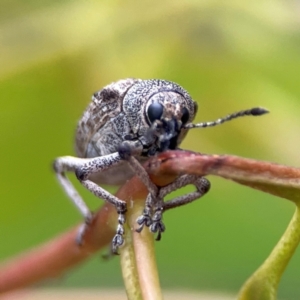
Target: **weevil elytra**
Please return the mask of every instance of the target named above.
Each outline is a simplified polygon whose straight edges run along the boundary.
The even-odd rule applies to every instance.
[[[118,249],[124,242],[123,238],[126,209],[126,202],[114,196],[99,186],[100,184],[121,185],[135,174],[139,176],[149,190],[143,214],[136,220],[139,225],[137,231],[141,231],[145,225],[153,232],[158,232],[157,239],[158,241],[165,227],[162,221],[162,211],[192,202],[207,193],[210,187],[210,183],[206,178],[187,175],[182,175],[169,185],[160,189],[152,183],[141,164],[148,158],[166,150],[177,149],[189,130],[193,128],[200,128],[218,125],[235,118],[248,115],[258,116],[269,112],[262,108],[254,108],[238,112],[212,122],[207,122],[195,124],[192,123],[197,112],[197,104],[183,88],[175,83],[164,80],[157,80],[125,79],[110,84],[94,94],[91,102],[84,113],[78,124],[76,136],[76,152],[78,157],[66,156],[57,158],[54,163],[54,168],[59,181],[69,197],[74,203],[86,220],[78,234],[78,244],[82,243],[85,228],[92,221],[92,215],[86,204],[65,175],[66,171],[74,172],[81,184],[98,197],[104,199],[115,206],[118,214],[118,224],[115,236],[112,241],[112,252],[117,253]],[[196,191],[171,200],[165,203],[163,200],[165,195],[188,184],[195,185]]]

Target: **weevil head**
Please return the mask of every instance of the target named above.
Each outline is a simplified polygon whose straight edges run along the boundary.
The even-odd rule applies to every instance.
[[[132,114],[132,111],[127,110],[127,115],[137,135],[144,146],[144,154],[150,156],[163,151],[176,149],[187,134],[187,129],[182,128],[186,124],[192,122],[197,111],[197,105],[186,91],[181,87],[175,83],[163,80],[144,80],[134,86],[129,93],[136,96],[131,98],[131,107],[136,105],[139,110],[139,114]],[[137,119],[130,119],[134,115]]]
[[[170,149],[171,150],[176,149],[187,134],[187,130],[183,128],[184,125],[191,122],[194,118],[196,110],[196,103],[189,98],[183,97],[185,96],[175,91],[169,90],[171,91],[162,91],[152,95],[152,96],[146,104],[144,113],[146,122],[149,127],[148,134],[156,136],[156,144],[160,152]]]

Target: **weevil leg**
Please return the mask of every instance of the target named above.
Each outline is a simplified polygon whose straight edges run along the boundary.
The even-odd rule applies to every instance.
[[[145,225],[154,233],[158,233],[156,240],[161,240],[161,233],[165,231],[165,226],[162,220],[163,211],[192,202],[207,193],[210,187],[210,182],[205,178],[193,175],[183,175],[178,178],[172,183],[162,188],[158,188],[151,180],[149,176],[143,167],[136,158],[132,155],[136,150],[136,144],[132,144],[131,142],[126,142],[120,145],[119,152],[120,156],[127,161],[136,174],[142,181],[149,190],[149,194],[146,200],[145,207],[142,215],[137,220],[137,222],[140,226],[135,230],[140,233]],[[163,199],[168,194],[188,184],[192,184],[196,186],[197,190],[196,191],[173,199],[165,203]]]
[[[152,218],[153,208],[152,210],[153,202],[153,196],[149,193],[146,199],[145,203],[145,207],[143,211],[143,214],[139,217],[138,218],[136,222],[140,225],[135,231],[140,233],[143,229],[145,225],[148,227],[152,224]]]
[[[152,223],[149,228],[151,232],[157,233],[156,241],[161,239],[161,235],[165,230],[165,226],[162,220],[163,214],[164,211],[183,205],[187,204],[203,196],[209,191],[210,187],[210,182],[206,178],[192,175],[182,175],[173,182],[165,187],[161,188],[155,204],[154,213],[152,220]],[[168,194],[191,183],[196,186],[197,190],[193,192],[177,197],[166,202],[163,201],[164,197]]]
[[[59,182],[65,191],[69,198],[70,198],[82,215],[87,223],[90,223],[92,219],[92,215],[89,209],[73,185],[66,176],[65,172],[69,171],[71,172],[75,172],[76,168],[79,167],[86,162],[86,159],[78,158],[70,156],[66,156],[64,157],[60,157],[55,160],[53,166],[57,177]]]
[[[139,144],[133,143],[126,141],[120,145],[119,149],[119,153],[122,158],[128,162],[134,172],[141,180],[148,189],[149,193],[146,199],[145,206],[143,213],[139,218],[138,216],[137,222],[139,226],[136,230],[137,232],[141,232],[145,226],[149,227],[152,226],[153,221],[152,218],[153,213],[153,209],[155,206],[154,218],[158,220],[159,218],[159,206],[163,207],[162,206],[163,200],[158,200],[158,194],[160,190],[151,180],[148,174],[138,160],[134,156],[138,151],[142,152],[139,147]],[[156,229],[155,223],[153,226],[154,230]],[[157,228],[160,229],[160,225],[159,224]]]
[[[187,204],[199,198],[208,192],[210,187],[210,183],[206,178],[193,175],[183,175],[178,178],[172,183],[162,188],[158,188],[151,180],[149,176],[143,167],[136,158],[132,155],[136,150],[136,145],[129,142],[125,142],[120,146],[119,151],[120,156],[127,161],[136,174],[142,181],[149,190],[149,194],[146,200],[145,207],[142,215],[137,220],[137,222],[140,226],[135,230],[140,233],[145,225],[154,233],[158,232],[156,240],[161,240],[161,233],[165,231],[165,226],[162,220],[163,211],[183,205]],[[196,186],[197,190],[196,191],[173,199],[165,203],[164,202],[164,197],[168,194],[191,183]]]
[[[152,233],[158,233],[155,239],[158,241],[161,239],[161,235],[165,230],[166,229],[164,224],[162,220],[163,212],[163,201],[161,198],[161,201],[157,201],[157,204],[155,205],[154,214],[152,218],[152,223],[149,228]]]
[[[87,179],[86,180],[82,180],[80,181],[83,186],[93,193],[96,197],[101,198],[107,201],[115,206],[117,210],[118,216],[118,224],[116,234],[113,239],[112,242],[112,253],[114,254],[118,254],[118,248],[123,245],[124,241],[123,234],[124,236],[124,228],[123,226],[125,222],[125,214],[127,210],[127,207],[126,202],[114,196],[113,195],[102,188],[95,183]]]
[[[137,222],[140,226],[136,230],[137,232],[141,232],[145,226],[150,227],[151,232],[155,232],[159,231],[158,236],[160,240],[160,231],[164,231],[164,225],[159,223],[161,219],[160,208],[162,212],[162,207],[163,201],[158,195],[160,190],[151,180],[149,176],[143,167],[139,162],[134,156],[128,156],[126,159],[131,167],[147,188],[149,193],[146,199],[145,206],[143,213],[139,218],[138,216]],[[154,215],[152,214],[154,210]]]
[[[137,160],[135,157],[131,156],[127,159],[130,165],[135,172],[135,173],[142,181],[148,189],[149,193],[145,203],[145,207],[143,213],[137,220],[137,223],[141,226],[135,230],[140,233],[145,225],[150,228],[150,232],[158,232],[157,240],[160,240],[161,232],[165,231],[165,227],[162,221],[163,199],[160,195],[161,188],[158,188],[151,180],[149,176],[141,164]]]
[[[169,185],[161,189],[160,197],[163,198],[168,194],[176,190],[189,184],[194,184],[197,190],[193,192],[175,198],[163,203],[163,209],[164,211],[184,205],[194,201],[200,198],[206,194],[210,189],[210,184],[209,180],[203,177],[192,175],[183,175],[179,177],[179,178]]]
[[[103,189],[93,182],[87,179],[92,174],[105,170],[121,161],[121,157],[116,153],[104,156],[88,159],[79,158],[68,156],[57,158],[54,163],[54,169],[60,183],[70,198],[84,217],[85,223],[80,227],[76,241],[78,244],[82,244],[83,238],[88,225],[91,223],[92,218],[92,214],[87,206],[72,184],[68,179],[64,173],[68,171],[75,172],[78,179],[82,184],[84,186],[98,197],[108,201],[116,207],[118,214],[118,222],[117,233],[113,239],[112,246],[114,253],[117,253],[117,248],[122,245],[124,241],[123,237],[124,231],[123,225],[125,222],[126,202],[119,199]]]

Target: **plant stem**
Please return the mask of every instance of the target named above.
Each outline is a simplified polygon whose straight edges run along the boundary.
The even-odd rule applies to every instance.
[[[155,256],[154,241],[153,235],[147,227],[143,228],[142,232],[138,234],[135,230],[136,226],[136,220],[142,213],[144,204],[135,202],[133,206],[128,209],[127,215],[128,221],[131,231],[127,229],[125,234],[126,238],[126,245],[120,249],[121,255],[121,264],[124,282],[127,291],[128,299],[133,300],[141,299],[148,300],[159,300],[163,299],[160,286]]]
[[[288,227],[278,243],[273,250],[270,255],[254,274],[246,281],[239,293],[238,300],[277,300],[277,288],[282,275],[286,267],[297,247],[300,241],[300,212],[299,205],[297,205],[296,210]]]
[[[120,260],[122,269],[122,273],[126,291],[128,300],[142,300],[142,296],[137,272],[133,246],[132,239],[132,235],[130,230],[126,224],[125,229],[125,242],[124,246],[120,250]]]

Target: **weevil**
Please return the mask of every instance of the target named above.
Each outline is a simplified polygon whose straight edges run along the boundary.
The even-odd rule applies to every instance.
[[[137,79],[125,79],[111,83],[92,95],[92,100],[79,121],[77,128],[75,145],[77,157],[65,156],[57,158],[54,162],[54,167],[58,180],[71,200],[72,200],[83,216],[85,221],[78,233],[77,243],[82,244],[85,230],[92,220],[92,213],[65,174],[67,171],[74,172],[81,184],[96,196],[107,201],[115,206],[118,214],[118,225],[111,245],[113,253],[118,254],[118,248],[124,244],[124,227],[126,212],[126,202],[116,197],[101,187],[102,184],[121,185],[135,174],[139,176],[149,191],[143,214],[136,220],[139,227],[135,230],[140,232],[144,226],[149,227],[150,231],[157,234],[157,240],[161,239],[161,233],[165,231],[165,227],[162,218],[163,211],[192,202],[207,193],[210,187],[210,183],[206,178],[188,175],[182,175],[169,185],[160,189],[151,182],[142,165],[148,158],[164,151],[177,149],[189,130],[193,128],[202,128],[218,125],[235,118],[249,115],[259,116],[269,112],[265,109],[258,107],[237,112],[211,122],[205,122],[196,124],[192,124],[197,112],[197,104],[191,97],[187,91],[177,84],[166,80],[154,79],[147,80]],[[197,191],[164,202],[164,197],[169,193],[188,184],[194,184]]]

